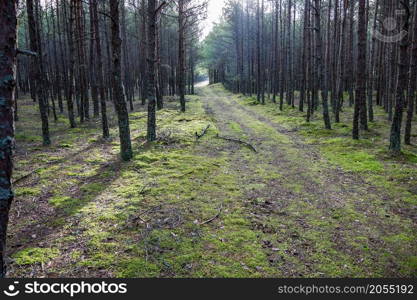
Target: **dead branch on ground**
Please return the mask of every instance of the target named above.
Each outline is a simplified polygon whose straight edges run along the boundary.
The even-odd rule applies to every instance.
[[[241,144],[247,147],[256,153],[257,151],[254,146],[247,142],[243,141],[242,140],[229,137],[224,137],[219,135],[215,136],[220,139],[237,143]]]

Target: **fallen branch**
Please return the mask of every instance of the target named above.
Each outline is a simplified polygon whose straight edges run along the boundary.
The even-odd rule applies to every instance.
[[[29,177],[34,174],[42,168],[38,168],[34,170],[13,181],[12,182],[13,185],[16,184],[21,181]]]
[[[198,224],[200,225],[204,225],[210,223],[219,217],[221,213],[222,209],[222,204],[221,204],[218,210],[218,213],[213,217],[207,220],[200,223]]]
[[[160,209],[161,207],[161,205],[156,205],[158,206],[154,206],[142,212],[133,218],[133,221],[139,220],[146,224],[147,228],[148,226],[148,225],[151,220],[152,219],[146,220],[141,216],[145,215],[150,212],[156,209]]]
[[[228,137],[224,137],[217,135],[216,137],[224,140],[238,143],[244,145],[249,148],[256,153],[257,151],[254,146],[247,142],[237,139]]]
[[[199,134],[196,132],[195,131],[196,139],[197,140],[198,140],[204,136],[207,132],[210,127],[210,123],[208,126],[207,124],[207,127],[203,130],[201,134]]]
[[[147,213],[156,209],[161,209],[162,205],[155,205],[157,206],[153,206],[146,210],[140,213],[138,216],[141,216],[147,214]]]

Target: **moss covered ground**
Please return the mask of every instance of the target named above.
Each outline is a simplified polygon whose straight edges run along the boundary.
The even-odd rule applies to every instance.
[[[17,124],[17,142],[15,180],[31,174],[17,183],[10,227],[9,252],[11,260],[9,276],[14,277],[272,277],[348,277],[416,276],[416,199],[415,180],[417,176],[415,147],[406,147],[403,157],[394,159],[385,151],[388,124],[379,111],[378,120],[358,143],[350,139],[349,107],[343,114],[343,122],[331,131],[323,130],[319,117],[309,124],[304,122],[302,113],[287,107],[281,113],[274,104],[258,105],[248,96],[230,94],[220,85],[199,88],[197,96],[188,96],[187,113],[179,113],[177,103],[167,103],[167,108],[158,112],[158,140],[152,144],[145,143],[146,115],[139,106],[131,115],[131,124],[134,154],[132,161],[123,164],[118,157],[119,146],[113,120],[110,141],[100,140],[99,120],[92,120],[75,129],[67,129],[68,123],[62,116],[56,124],[51,123],[53,143],[50,147],[42,147],[36,110],[31,102],[23,101],[20,105],[20,120]],[[218,135],[251,143],[256,151],[237,143],[218,138]],[[200,133],[210,124],[207,134],[197,140],[196,133]]]

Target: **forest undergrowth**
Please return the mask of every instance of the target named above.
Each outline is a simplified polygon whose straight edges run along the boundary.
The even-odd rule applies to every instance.
[[[41,146],[39,121],[30,100],[19,101],[21,121],[17,122],[17,144],[14,175],[16,197],[12,210],[9,238],[9,277],[347,277],[417,276],[416,236],[417,176],[417,151],[415,146],[406,146],[401,157],[392,158],[386,148],[390,125],[382,112],[376,112],[377,119],[359,141],[351,141],[351,108],[345,108],[339,124],[335,124],[333,130],[323,130],[320,114],[309,124],[304,121],[304,113],[287,106],[282,113],[271,101],[262,106],[249,96],[231,94],[220,85],[199,88],[196,96],[188,96],[188,113],[179,113],[176,102],[167,102],[167,108],[158,112],[157,142],[146,143],[146,113],[138,106],[136,112],[130,114],[134,155],[131,162],[121,162],[118,155],[119,148],[115,120],[111,121],[111,140],[102,140],[95,129],[94,121],[75,129],[68,129],[67,121],[61,117],[51,133],[54,143],[48,147]]]

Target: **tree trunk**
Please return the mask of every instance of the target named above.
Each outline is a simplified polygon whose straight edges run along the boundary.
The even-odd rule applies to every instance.
[[[156,80],[155,76],[156,46],[156,0],[148,0],[147,20],[148,26],[148,49],[147,51],[148,55],[147,59],[148,63],[148,72],[147,76],[148,82],[148,94],[147,98],[148,102],[148,109],[147,132],[147,140],[150,142],[156,140]],[[185,111],[185,106],[181,100],[182,111]]]
[[[112,80],[113,96],[118,119],[121,154],[122,159],[126,161],[130,160],[132,157],[132,152],[130,132],[129,118],[121,80],[121,43],[122,43],[120,35],[119,6],[119,0],[110,0],[111,24],[111,35],[112,57]]]
[[[404,104],[404,93],[407,88],[408,76],[408,58],[409,36],[408,32],[409,28],[409,18],[410,14],[409,7],[409,0],[403,0],[401,3],[406,11],[406,13],[403,17],[403,26],[402,28],[404,35],[401,40],[399,53],[398,68],[397,81],[395,102],[395,109],[392,122],[390,138],[390,144],[389,148],[393,155],[398,155],[401,151],[401,129],[403,116]],[[413,77],[412,80],[416,80]]]
[[[416,95],[415,97],[416,88],[417,68],[417,2],[415,2],[414,13],[413,35],[413,39],[411,56],[411,67],[409,84],[407,97],[408,101],[407,117],[405,129],[405,144],[410,145],[411,143],[411,137],[412,121],[414,112]]]
[[[184,1],[180,0],[178,4],[178,9],[179,13],[178,16],[178,23],[179,29],[178,27],[179,34],[178,45],[179,49],[178,50],[178,65],[179,63],[178,70],[179,71],[178,78],[178,90],[180,98],[181,112],[185,112],[186,108],[185,95],[185,55],[186,57],[185,48],[185,14]],[[150,28],[149,24],[147,28]],[[148,43],[150,42],[148,39]]]
[[[366,105],[366,56],[367,48],[366,50],[367,32],[366,19],[365,12],[366,14],[365,0],[359,0],[359,8],[358,31],[358,59],[357,64],[358,68],[357,73],[357,82],[354,112],[353,125],[352,133],[353,139],[359,139],[359,121],[361,113]],[[365,115],[366,118],[366,112]]]
[[[74,79],[75,75],[74,73],[75,57],[74,36],[74,32],[75,10],[75,0],[71,0],[70,7],[69,26],[68,31],[68,37],[69,59],[69,81],[68,94],[67,103],[68,115],[71,129],[76,127],[74,112],[73,98],[74,92]],[[66,3],[64,0],[64,4]]]
[[[293,82],[292,61],[292,49],[291,44],[292,46],[291,39],[291,22],[292,18],[291,16],[292,4],[292,0],[288,0],[287,24],[287,62],[288,80],[287,87],[286,100],[288,105],[290,105],[294,106],[293,104],[294,98],[293,100],[294,95],[293,88]]]
[[[0,35],[0,70],[0,146],[0,168],[2,171],[0,174],[0,278],[6,277],[5,253],[6,249],[7,229],[9,216],[9,212],[13,198],[13,194],[11,180],[13,168],[13,164],[12,160],[14,140],[14,129],[13,108],[15,99],[16,57],[17,27],[17,3],[13,0],[2,0],[0,3],[0,24],[1,28]]]
[[[98,87],[100,98],[101,114],[102,130],[103,138],[106,139],[110,137],[107,117],[107,113],[105,91],[103,75],[102,61],[101,40],[99,26],[99,21],[97,7],[97,1],[92,0],[92,15],[94,26],[95,40],[96,60],[96,64],[97,68],[96,69],[97,75],[96,75],[98,82]]]
[[[320,4],[320,0],[315,0],[315,17],[316,23],[315,21],[316,43],[316,51],[317,63],[316,67],[318,71],[317,72],[317,86],[323,90],[321,92],[322,100],[323,118],[326,129],[331,129],[331,125],[330,120],[328,108],[328,89],[327,78],[323,61],[323,45],[321,33],[321,22],[320,11],[321,9]]]
[[[37,53],[35,58],[34,69],[34,79],[36,83],[36,90],[41,118],[42,126],[42,131],[43,145],[50,145],[51,143],[49,133],[49,128],[47,110],[46,85],[44,81],[45,75],[43,61],[43,57],[39,32],[39,25],[35,18],[34,8],[34,4],[33,0],[26,0],[27,10],[28,23],[29,27],[30,45],[31,51]]]
[[[89,0],[90,25],[90,62],[89,60],[90,68],[89,72],[90,74],[90,79],[91,95],[93,103],[93,114],[95,118],[99,116],[99,103],[98,96],[97,75],[98,71],[96,69],[97,64],[96,61],[95,49],[96,37],[97,33],[96,32],[95,23],[94,10],[93,6],[98,4],[94,4],[95,0]]]

